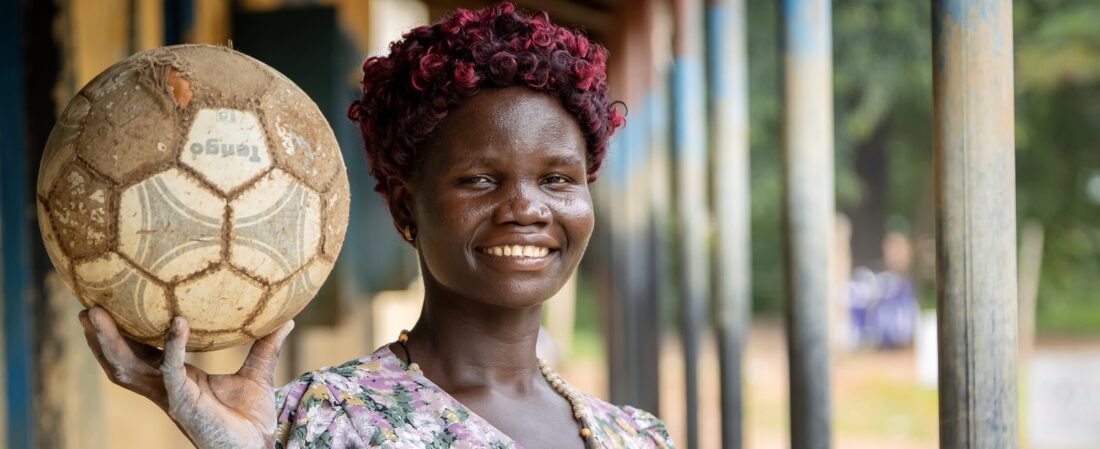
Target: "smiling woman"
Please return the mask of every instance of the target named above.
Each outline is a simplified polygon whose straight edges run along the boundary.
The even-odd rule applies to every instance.
[[[524,18],[509,3],[475,12],[460,10],[436,25],[415,28],[391,46],[391,54],[364,62],[363,97],[349,108],[349,116],[360,124],[377,189],[388,201],[395,226],[418,252],[425,283],[424,307],[416,326],[370,356],[305,375],[279,392],[278,447],[323,447],[662,448],[673,446],[662,423],[651,414],[631,407],[618,407],[574,390],[534,355],[542,304],[562,288],[580,262],[593,230],[594,217],[588,184],[596,179],[610,135],[625,121],[607,97],[604,49],[579,34],[552,24],[544,13]]]
[[[310,372],[271,394],[277,352],[293,323],[256,343],[238,374],[212,376],[182,362],[189,327],[183,319],[174,319],[158,369],[159,350],[123,340],[109,315],[97,308],[81,315],[90,344],[115,381],[162,406],[198,448],[529,448],[672,448],[664,423],[650,413],[627,406],[619,407],[575,390],[535,355],[542,304],[564,286],[582,258],[593,231],[594,217],[589,185],[598,175],[610,135],[625,121],[607,95],[605,68],[606,50],[580,34],[552,24],[544,12],[531,17],[519,15],[509,3],[477,11],[460,10],[436,24],[413,29],[391,45],[389,55],[367,59],[363,66],[362,97],[350,106],[348,116],[359,124],[377,191],[387,200],[395,227],[417,251],[424,278],[424,306],[415,327],[368,355],[335,367]]]

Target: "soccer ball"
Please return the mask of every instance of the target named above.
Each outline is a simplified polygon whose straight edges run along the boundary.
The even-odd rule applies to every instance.
[[[208,351],[241,344],[273,332],[307,305],[331,270],[345,237],[350,192],[341,154],[333,132],[315,104],[291,81],[263,63],[228,48],[200,45],[164,47],[134,55],[105,70],[81,90],[66,107],[48,139],[37,181],[37,209],[43,241],[54,266],[84,306],[103,306],[129,337],[159,347],[172,315],[186,316],[192,328],[188,351]]]

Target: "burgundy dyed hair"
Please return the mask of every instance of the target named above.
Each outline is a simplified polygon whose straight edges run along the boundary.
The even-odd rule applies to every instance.
[[[608,141],[613,132],[625,123],[624,117],[607,97],[606,64],[607,50],[581,34],[553,24],[544,11],[529,17],[518,14],[509,2],[476,11],[460,9],[434,25],[417,27],[404,34],[402,40],[391,43],[389,55],[368,58],[363,64],[362,97],[349,106],[348,117],[359,124],[372,174],[377,180],[376,191],[388,198],[390,179],[405,179],[411,174],[420,144],[436,130],[450,109],[478,93],[481,87],[525,86],[555,96],[577,120],[586,139],[587,149],[586,165],[589,183],[595,180],[605,155]]]

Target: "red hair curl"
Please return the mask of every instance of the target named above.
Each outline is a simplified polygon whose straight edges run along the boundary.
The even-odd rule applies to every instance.
[[[402,40],[391,43],[389,55],[368,58],[363,64],[362,96],[349,106],[348,117],[359,124],[371,173],[377,180],[376,191],[388,198],[390,179],[407,179],[413,168],[419,145],[436,130],[451,108],[477,94],[481,87],[524,86],[556,96],[567,111],[575,116],[585,137],[587,146],[586,168],[589,182],[595,181],[605,155],[610,136],[625,123],[625,118],[607,97],[606,68],[607,50],[581,34],[553,24],[544,11],[531,16],[521,16],[509,2],[476,11],[461,9],[434,25],[417,27],[404,34]]]

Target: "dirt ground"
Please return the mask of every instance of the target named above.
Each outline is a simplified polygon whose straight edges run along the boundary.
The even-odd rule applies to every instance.
[[[911,349],[888,351],[832,352],[831,357],[832,447],[840,449],[933,449],[938,447],[937,389],[922,386],[918,380],[916,356]],[[755,321],[751,329],[744,361],[745,377],[745,449],[785,449],[789,447],[788,414],[788,380],[786,346],[782,328],[779,322]],[[665,422],[677,446],[685,449],[684,391],[682,357],[678,340],[673,335],[663,342],[661,361],[661,406],[658,414]],[[699,436],[701,449],[715,449],[720,447],[718,362],[715,341],[706,338],[702,343],[699,382],[700,422]],[[583,390],[607,397],[607,369],[598,353],[593,356],[575,356],[562,371],[567,379]],[[1037,342],[1034,353],[1100,351],[1100,338],[1068,338],[1046,337]],[[1036,449],[1029,444],[1027,389],[1029,384],[1025,362],[1021,358],[1018,372],[1020,400],[1019,404],[1020,449]]]
[[[922,388],[917,384],[914,354],[908,350],[883,352],[834,353],[832,357],[833,447],[848,449],[904,449],[935,448],[937,444],[936,390]],[[778,323],[762,322],[753,324],[745,357],[745,449],[783,449],[789,447],[786,349],[782,329]],[[682,357],[677,338],[665,339],[661,361],[661,408],[659,414],[664,420],[678,447],[685,447]],[[699,392],[700,410],[700,447],[706,449],[720,447],[718,360],[715,341],[707,338],[702,345]],[[588,358],[575,361],[564,371],[568,378],[581,389],[606,396],[606,368],[599,359]]]

